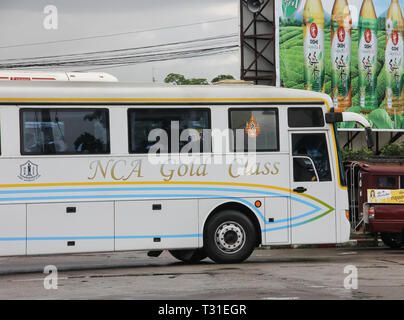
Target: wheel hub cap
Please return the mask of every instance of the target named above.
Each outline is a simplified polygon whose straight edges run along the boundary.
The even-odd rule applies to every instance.
[[[235,222],[225,222],[218,227],[215,233],[215,241],[218,247],[222,252],[229,253],[234,253],[240,250],[243,246],[245,242],[245,234],[244,230],[241,225]]]

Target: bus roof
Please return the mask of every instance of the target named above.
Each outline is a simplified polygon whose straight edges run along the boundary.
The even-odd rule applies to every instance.
[[[310,91],[253,85],[228,85],[183,86],[112,82],[92,82],[40,81],[36,82],[26,81],[0,82],[0,104],[59,103],[107,103],[111,104],[152,103],[222,103],[230,104],[237,103],[288,103],[292,102],[301,103],[310,103],[327,104],[331,109],[332,105],[331,98],[327,95]]]
[[[118,80],[117,78],[110,74],[102,72],[73,72],[51,71],[20,70],[12,70],[0,69],[0,81],[66,81],[90,81],[117,82]]]

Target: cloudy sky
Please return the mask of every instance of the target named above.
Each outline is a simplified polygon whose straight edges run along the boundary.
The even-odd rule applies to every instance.
[[[66,55],[81,54],[73,57],[83,58],[86,53],[97,52],[110,57],[116,54],[164,54],[168,52],[187,50],[196,51],[202,48],[223,47],[224,53],[201,57],[135,64],[111,67],[95,65],[62,67],[64,70],[73,71],[87,70],[108,72],[115,75],[122,81],[150,82],[154,76],[157,82],[161,82],[169,72],[181,73],[188,77],[201,77],[210,80],[218,74],[231,74],[238,79],[240,66],[239,51],[234,46],[238,45],[238,0],[67,0],[0,0],[0,64],[24,62],[27,58],[38,57],[63,56],[56,59],[63,59]],[[55,15],[55,11],[44,13],[45,8],[50,5],[57,9],[57,29],[47,29],[50,25],[54,26],[55,21],[49,19]],[[146,49],[135,49],[135,51],[118,51],[125,48],[153,47]],[[161,48],[160,44],[173,44]],[[98,54],[91,54],[92,58]]]

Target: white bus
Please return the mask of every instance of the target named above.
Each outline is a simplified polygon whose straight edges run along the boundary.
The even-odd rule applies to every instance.
[[[0,256],[135,250],[146,250],[155,257],[163,250],[169,250],[174,257],[189,263],[209,257],[219,263],[240,262],[248,258],[254,249],[261,245],[275,245],[341,243],[349,241],[350,227],[346,212],[348,208],[348,195],[343,179],[335,126],[336,121],[356,121],[368,128],[369,124],[361,115],[332,113],[332,102],[328,96],[312,92],[248,85],[186,86],[163,86],[102,82],[9,81],[0,83],[1,154],[0,159]],[[167,134],[165,147],[163,136],[156,137],[154,129],[163,129]],[[187,148],[191,142],[203,148],[191,154]],[[251,140],[255,146],[255,152],[247,148]],[[150,152],[160,144],[160,148],[154,155]],[[182,162],[183,155],[192,161]]]
[[[101,72],[71,72],[49,71],[40,71],[12,70],[0,69],[0,81],[66,81],[93,81],[95,82],[99,81],[106,82],[118,82],[118,79],[114,76],[110,74]]]

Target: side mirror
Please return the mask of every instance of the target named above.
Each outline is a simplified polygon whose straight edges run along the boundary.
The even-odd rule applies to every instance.
[[[373,148],[374,144],[372,133],[371,126],[367,119],[361,115],[356,113],[350,112],[346,112],[338,113],[330,112],[325,114],[326,123],[328,123],[333,124],[339,122],[355,122],[359,124],[365,128],[366,137],[367,143],[368,148],[371,149]]]

